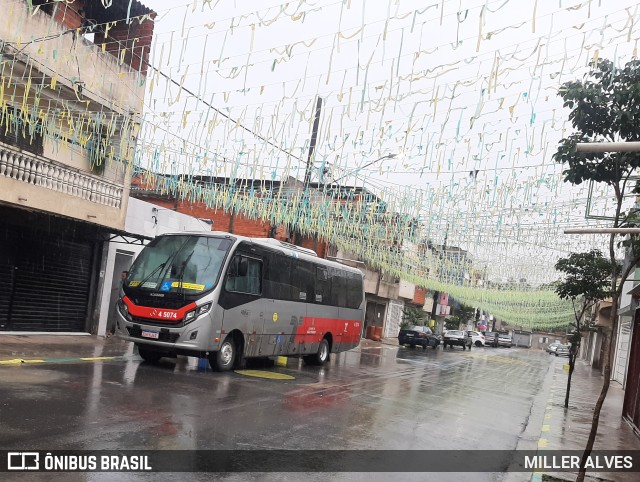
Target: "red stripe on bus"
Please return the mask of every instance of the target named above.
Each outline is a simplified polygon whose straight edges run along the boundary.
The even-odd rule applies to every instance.
[[[147,318],[156,320],[160,320],[169,324],[175,323],[176,324],[182,321],[187,313],[197,307],[196,303],[193,302],[181,308],[176,310],[161,308],[148,307],[135,305],[127,296],[123,296],[123,302],[127,305],[129,313],[133,316],[143,318]]]
[[[362,322],[359,320],[351,320],[313,317],[303,317],[303,323],[296,329],[294,343],[307,343],[320,342],[326,333],[331,333],[334,343],[338,342],[343,343],[359,343],[361,336],[361,326]]]

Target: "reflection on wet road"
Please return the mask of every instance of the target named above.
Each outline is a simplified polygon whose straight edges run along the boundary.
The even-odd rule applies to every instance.
[[[117,358],[0,367],[0,447],[13,450],[90,449],[382,449],[406,450],[423,449],[514,449],[528,421],[534,398],[540,391],[551,360],[546,354],[522,349],[428,350],[404,348],[364,342],[358,349],[333,356],[328,367],[306,367],[301,361],[289,358],[287,366],[248,367],[289,376],[266,379],[239,373],[217,373],[199,367],[196,359],[163,360],[159,365],[144,364],[130,346],[114,340],[109,355]],[[488,474],[444,474],[449,476],[432,480],[492,480],[499,476]],[[85,474],[79,480],[115,480],[112,474]],[[357,474],[336,474],[345,480],[372,480]],[[248,474],[229,475],[230,480],[247,480]]]

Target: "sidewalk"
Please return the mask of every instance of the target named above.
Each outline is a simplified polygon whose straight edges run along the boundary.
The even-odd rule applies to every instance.
[[[113,337],[106,338],[93,335],[80,336],[76,335],[8,335],[0,334],[0,362],[5,362],[15,360],[52,359],[64,359],[101,356],[123,356],[130,350],[129,343]]]
[[[563,370],[563,365],[567,363],[567,358],[555,358],[550,369],[551,380],[549,394],[544,411],[544,420],[542,424],[538,446],[539,450],[584,450],[591,427],[594,406],[602,388],[603,378],[599,371],[592,369],[585,361],[577,360],[573,375],[568,409],[564,408],[568,371]],[[640,450],[640,439],[622,418],[624,391],[619,383],[612,380],[600,416],[597,434],[593,450]],[[638,480],[638,473],[613,472],[603,473],[587,471],[587,480],[599,480],[629,482]],[[545,472],[545,474],[564,480],[575,480],[577,473],[566,472],[562,473]],[[543,480],[548,477],[536,475],[531,480]]]

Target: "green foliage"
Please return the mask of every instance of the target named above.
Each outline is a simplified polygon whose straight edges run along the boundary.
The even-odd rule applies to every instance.
[[[569,165],[564,171],[565,181],[575,184],[580,184],[584,181],[602,182],[611,185],[616,185],[623,181],[632,171],[640,166],[640,153],[610,153],[576,152],[576,144],[580,142],[619,141],[640,141],[640,60],[633,60],[626,64],[624,68],[616,68],[611,61],[602,59],[591,65],[591,70],[582,81],[573,81],[563,84],[559,92],[564,102],[564,106],[572,109],[569,118],[576,132],[561,141],[557,151],[553,157],[556,162]]]
[[[610,260],[606,259],[598,249],[582,253],[571,253],[569,257],[559,259],[555,265],[555,269],[565,274],[565,278],[555,286],[555,291],[561,299],[577,300],[582,297],[586,302],[591,304],[595,302],[612,296],[610,281],[614,268]]]
[[[453,315],[445,320],[445,325],[447,329],[457,329],[461,323],[465,324],[475,319],[476,310],[466,305],[460,305],[460,308],[455,309]]]
[[[427,324],[428,314],[423,310],[419,308],[412,306],[406,306],[403,310],[403,318],[399,328],[403,329],[407,328],[411,326],[423,326]]]

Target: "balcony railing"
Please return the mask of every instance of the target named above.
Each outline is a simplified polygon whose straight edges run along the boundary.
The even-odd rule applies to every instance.
[[[0,177],[6,177],[11,179],[80,198],[95,203],[117,208],[121,206],[124,188],[121,186],[73,168],[56,163],[23,151],[19,151],[0,144]]]

